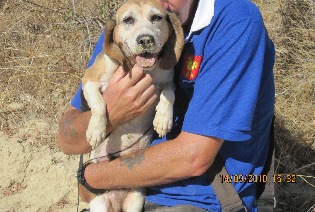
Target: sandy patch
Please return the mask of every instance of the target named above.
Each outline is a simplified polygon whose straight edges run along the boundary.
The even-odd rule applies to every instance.
[[[31,120],[32,124],[28,125],[19,131],[19,136],[9,136],[0,131],[0,211],[77,211],[77,191],[76,172],[79,156],[68,156],[55,149],[48,146],[32,145],[33,142],[40,138],[40,132],[49,126],[48,124],[39,120]],[[80,203],[79,210],[88,205]],[[24,139],[18,139],[24,135],[28,136]]]

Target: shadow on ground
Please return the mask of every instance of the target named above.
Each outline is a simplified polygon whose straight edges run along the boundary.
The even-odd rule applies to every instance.
[[[275,151],[276,155],[275,168],[275,173],[280,174],[297,174],[296,183],[278,183],[275,185],[276,189],[276,194],[277,204],[276,211],[314,211],[315,209],[311,209],[315,204],[315,181],[314,177],[315,169],[315,150],[311,148],[311,146],[306,145],[306,141],[302,140],[302,136],[297,133],[294,134],[284,127],[283,121],[280,117],[276,117],[275,126]]]

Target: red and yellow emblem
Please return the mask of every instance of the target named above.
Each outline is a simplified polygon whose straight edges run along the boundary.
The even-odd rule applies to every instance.
[[[197,76],[200,68],[200,64],[202,60],[202,56],[190,55],[185,55],[183,66],[182,73],[185,79],[190,80],[190,81],[195,79]]]

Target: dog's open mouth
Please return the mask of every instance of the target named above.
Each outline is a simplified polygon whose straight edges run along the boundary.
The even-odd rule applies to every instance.
[[[151,68],[156,64],[157,58],[158,55],[156,53],[152,53],[146,52],[135,56],[136,62],[136,63],[144,69],[149,69]]]

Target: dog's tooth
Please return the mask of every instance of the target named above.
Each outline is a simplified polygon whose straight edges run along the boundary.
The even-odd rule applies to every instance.
[[[150,58],[146,58],[141,56],[136,56],[136,60],[137,64],[138,64],[142,67],[151,67],[155,64],[156,60],[156,58],[154,57]]]

